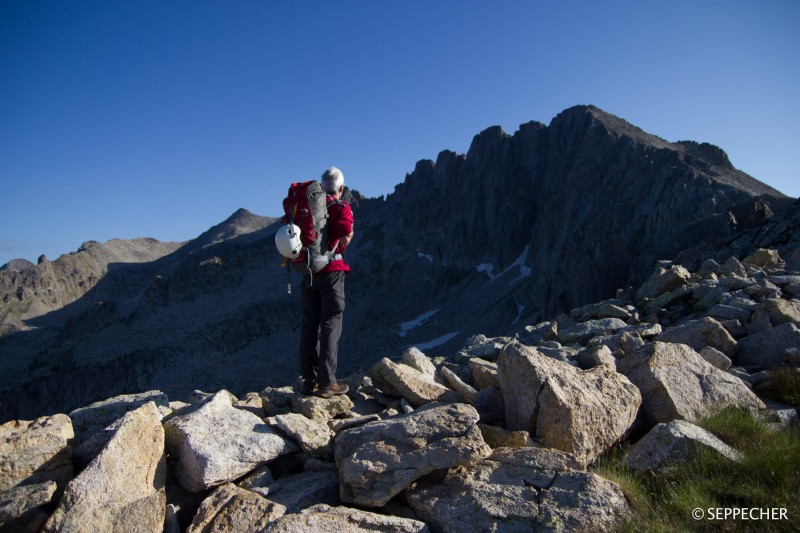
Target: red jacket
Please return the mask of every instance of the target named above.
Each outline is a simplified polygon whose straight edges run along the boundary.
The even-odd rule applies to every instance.
[[[353,230],[354,217],[350,205],[327,195],[326,201],[329,205],[328,210],[328,235],[329,249],[332,249],[337,242],[337,240],[350,234]],[[338,271],[350,272],[350,267],[343,259],[339,259],[332,262],[319,272],[324,273]],[[346,250],[346,246],[340,244],[335,253],[342,254]]]

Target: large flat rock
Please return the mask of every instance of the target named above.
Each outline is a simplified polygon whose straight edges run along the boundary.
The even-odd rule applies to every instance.
[[[225,391],[219,391],[213,398],[187,413],[168,420],[165,425],[167,451],[176,460],[175,467],[177,477],[181,485],[190,491],[197,492],[234,480],[254,470],[260,465],[296,448],[295,444],[288,441],[257,416],[249,412],[233,407],[229,394]]]
[[[477,426],[479,416],[473,407],[465,404],[449,404],[417,411],[410,414],[372,423],[340,433],[336,439],[335,457],[340,476],[340,494],[342,501],[373,507],[381,506],[417,479],[435,470],[466,464],[489,455],[492,451],[485,443]]]
[[[458,533],[466,531],[614,531],[630,511],[619,487],[593,474],[580,471],[578,461],[568,454],[554,450],[540,448],[506,449],[498,449],[492,456],[478,463],[449,469],[444,477],[429,476],[415,484],[407,494],[407,500],[418,516],[436,531]]]

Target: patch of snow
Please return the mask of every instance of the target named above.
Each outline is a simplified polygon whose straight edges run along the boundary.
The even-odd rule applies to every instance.
[[[414,346],[421,351],[436,347],[444,344],[456,337],[460,332],[454,332],[436,338],[432,340],[425,343],[415,344]]]
[[[512,285],[521,279],[530,276],[532,272],[532,268],[525,264],[529,251],[530,245],[526,245],[518,258],[504,270],[498,274],[494,274],[494,265],[490,263],[483,263],[476,266],[477,271],[486,273],[490,282],[499,277],[500,277],[518,267],[520,274],[509,282],[508,285]]]
[[[399,324],[400,331],[397,333],[401,337],[405,337],[408,331],[417,327],[421,325],[432,317],[441,310],[438,308],[426,312],[421,315],[415,319],[410,321]]]
[[[496,277],[493,273],[494,269],[494,265],[490,263],[482,263],[475,268],[479,272],[485,272],[491,281]]]
[[[519,267],[520,274],[515,278],[508,283],[508,287],[514,284],[518,281],[526,277],[530,276],[532,272],[532,268],[524,263],[527,258],[529,250],[529,245],[526,245],[523,251],[520,255],[504,272],[504,273],[516,267]]]
[[[433,263],[433,259],[431,255],[423,253],[422,251],[417,251],[417,256],[421,258],[427,259],[430,263]]]

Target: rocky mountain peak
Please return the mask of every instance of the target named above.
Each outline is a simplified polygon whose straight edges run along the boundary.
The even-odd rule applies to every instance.
[[[16,258],[18,259],[13,259],[4,265],[0,266],[0,271],[4,270],[8,270],[12,271],[19,272],[28,268],[35,265],[31,261],[21,258]]]
[[[233,238],[242,235],[251,233],[263,229],[279,219],[272,217],[267,217],[256,215],[244,208],[239,208],[223,222],[212,227],[197,238],[194,244],[197,245],[207,246]]]

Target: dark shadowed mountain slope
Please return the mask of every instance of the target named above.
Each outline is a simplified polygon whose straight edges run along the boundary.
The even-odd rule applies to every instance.
[[[27,321],[64,308],[79,299],[111,271],[129,266],[147,264],[178,249],[181,243],[163,243],[153,239],[134,239],[130,240],[114,239],[105,243],[90,241],[84,243],[77,252],[66,254],[53,261],[42,260],[38,265],[33,265],[20,271],[9,269],[0,271],[0,335],[24,327]]]
[[[642,282],[659,259],[671,259],[690,247],[692,258],[712,254],[753,232],[768,237],[794,231],[784,216],[793,200],[733,168],[722,150],[707,144],[666,142],[596,108],[581,106],[565,110],[549,124],[526,123],[512,136],[493,126],[476,136],[466,156],[444,151],[435,162],[422,160],[388,198],[368,199],[348,190],[356,218],[356,235],[347,255],[354,271],[347,278],[348,299],[340,361],[341,376],[414,343],[433,355],[448,354],[472,334],[505,335],[569,309],[614,296],[616,291]],[[214,390],[224,386],[236,393],[291,382],[297,374],[296,343],[299,314],[297,294],[286,295],[287,279],[274,244],[275,220],[241,211],[183,246],[154,244],[150,263],[116,259],[104,265],[125,263],[123,268],[94,267],[78,253],[70,262],[70,275],[47,282],[68,295],[32,316],[17,310],[30,294],[45,295],[32,277],[4,277],[2,317],[16,316],[23,331],[0,338],[0,419],[23,418],[66,410],[123,392],[160,389],[176,400],[199,388]],[[780,219],[785,229],[767,230]]]

